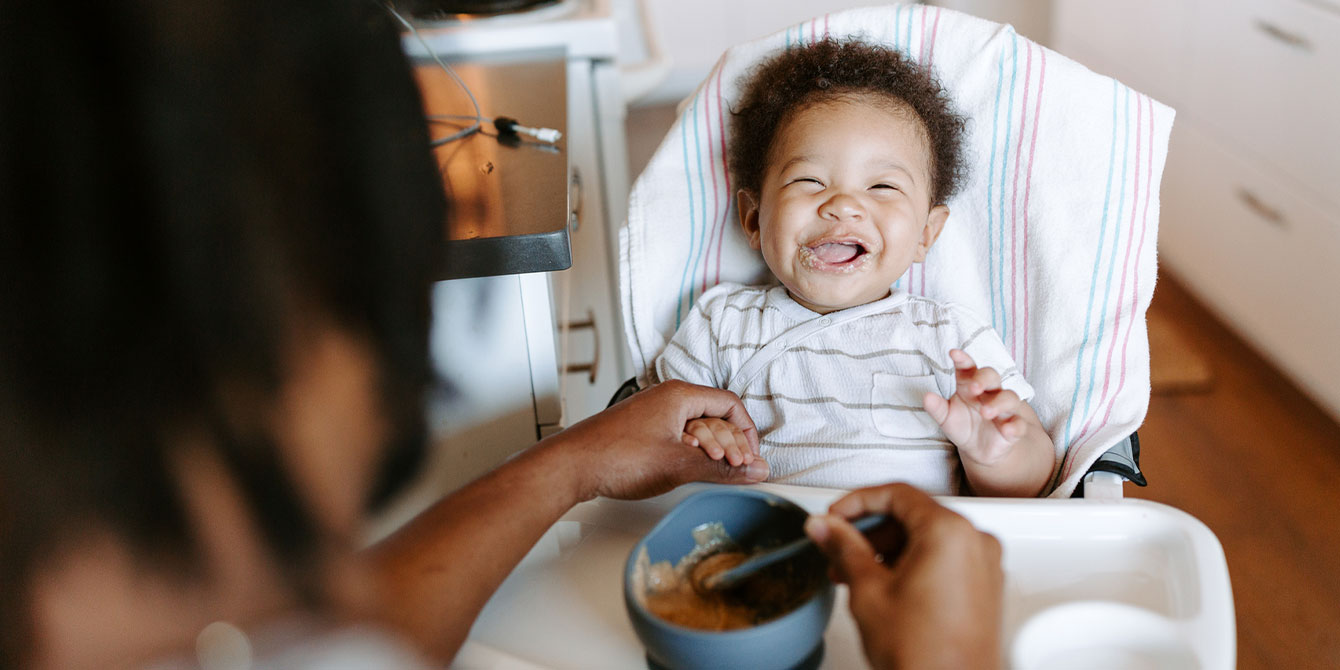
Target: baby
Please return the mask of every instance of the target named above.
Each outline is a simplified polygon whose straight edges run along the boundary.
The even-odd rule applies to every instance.
[[[948,220],[947,202],[964,177],[961,138],[965,125],[936,81],[898,51],[857,42],[822,41],[779,53],[750,74],[732,120],[731,161],[737,182],[740,223],[752,247],[760,251],[779,286],[721,284],[704,293],[654,366],[657,379],[677,379],[735,390],[759,428],[762,455],[770,464],[773,481],[844,489],[904,480],[935,494],[1037,496],[1047,485],[1055,464],[1053,443],[1027,401],[1033,394],[997,333],[961,306],[907,294],[892,286],[914,262],[922,262]],[[736,466],[755,458],[739,431],[720,419],[696,419],[687,424],[684,441]]]

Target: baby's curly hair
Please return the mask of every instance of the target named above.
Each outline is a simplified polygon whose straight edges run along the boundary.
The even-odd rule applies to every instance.
[[[731,168],[740,187],[756,193],[761,189],[766,160],[778,130],[791,113],[811,105],[861,94],[884,96],[909,106],[925,127],[930,145],[931,204],[942,204],[958,191],[967,174],[962,142],[967,120],[956,113],[942,85],[927,71],[895,49],[857,41],[826,38],[812,44],[787,49],[754,68],[747,76],[738,109],[732,109],[730,155]]]

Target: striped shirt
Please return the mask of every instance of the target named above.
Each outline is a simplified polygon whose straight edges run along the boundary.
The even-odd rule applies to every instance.
[[[909,295],[895,289],[878,310],[859,318],[827,328],[792,344],[742,390],[741,398],[759,430],[762,454],[771,467],[772,481],[847,489],[903,480],[934,494],[958,494],[963,476],[956,449],[922,407],[927,390],[948,398],[955,390],[955,370],[947,352],[956,347],[965,351],[983,368],[992,367],[1002,376],[1002,386],[1028,401],[1034,394],[995,331],[962,306]],[[654,365],[657,380],[677,379],[720,388],[731,387],[734,376],[759,349],[796,325],[824,317],[793,301],[782,286],[761,287],[721,284],[703,294]]]

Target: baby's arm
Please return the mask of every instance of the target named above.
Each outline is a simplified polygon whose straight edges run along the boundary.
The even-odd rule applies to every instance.
[[[682,440],[688,445],[700,447],[712,460],[720,460],[724,457],[729,464],[736,467],[752,463],[757,455],[741,430],[732,423],[718,418],[706,417],[688,420]]]
[[[956,369],[956,393],[947,400],[931,392],[924,396],[924,408],[940,425],[946,436],[957,446],[973,493],[984,496],[1034,497],[1040,494],[1051,476],[1055,455],[1054,444],[1033,409],[1014,392],[1002,388],[1000,375],[992,368],[978,368],[968,353],[955,349],[949,353]]]

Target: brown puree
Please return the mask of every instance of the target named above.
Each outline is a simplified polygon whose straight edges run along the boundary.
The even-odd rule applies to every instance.
[[[668,560],[651,565],[643,547],[635,572],[635,584],[641,585],[637,595],[645,608],[660,619],[685,627],[713,631],[723,631],[751,627],[782,616],[807,601],[817,590],[822,580],[822,568],[811,561],[786,561],[770,567],[728,590],[714,591],[695,586],[711,575],[730,569],[747,558],[750,554],[716,541],[714,546],[706,546],[702,543],[673,567]]]

